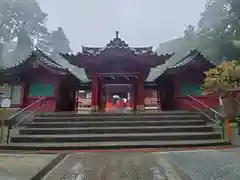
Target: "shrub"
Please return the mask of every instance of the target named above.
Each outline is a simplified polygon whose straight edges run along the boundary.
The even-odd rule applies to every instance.
[[[240,86],[240,66],[238,62],[236,61],[227,61],[223,63],[214,68],[211,69],[206,72],[205,73],[205,77],[204,82],[202,86],[204,94],[208,94],[215,93],[223,94],[223,93],[227,92],[232,89],[239,88]]]

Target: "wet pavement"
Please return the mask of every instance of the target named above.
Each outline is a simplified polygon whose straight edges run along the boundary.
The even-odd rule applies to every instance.
[[[240,179],[240,149],[235,149],[233,150],[213,150],[195,151],[173,152],[151,153],[122,153],[118,152],[114,153],[76,153],[68,155],[44,180],[80,180],[84,179],[91,180],[148,180],[157,180],[236,180]]]
[[[53,155],[33,154],[0,154],[0,180],[28,180],[31,178],[35,175],[48,164],[55,158],[57,157],[57,155]]]
[[[42,180],[125,180],[240,180],[240,148],[234,148],[236,149],[224,150],[205,150],[183,151],[134,153],[126,152],[107,152],[95,153],[91,152],[81,153],[70,153],[51,170]],[[57,155],[51,154],[0,154],[0,180],[26,180],[30,179],[55,158],[57,157]]]
[[[235,180],[240,179],[240,156],[239,151],[203,151],[201,152],[197,152],[171,153],[167,154],[166,157],[167,161],[182,171],[192,179],[195,180]]]

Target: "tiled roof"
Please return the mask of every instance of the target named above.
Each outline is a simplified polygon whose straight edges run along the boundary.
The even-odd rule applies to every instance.
[[[19,55],[18,54],[17,59],[22,59],[14,63],[9,63],[4,65],[2,68],[0,66],[0,72],[4,72],[7,70],[14,68],[16,68],[21,65],[25,63],[29,60],[30,60],[32,56],[34,56],[38,58],[38,60],[39,60],[48,67],[52,68],[61,72],[69,72],[79,79],[79,80],[87,82],[88,81],[89,81],[86,74],[84,69],[82,68],[75,67],[73,66],[60,55],[53,56],[51,57],[47,55],[43,51],[36,47],[35,46],[35,50],[30,49],[24,53],[21,53],[21,56]]]
[[[65,70],[66,69],[54,61],[42,51],[40,49],[36,48],[37,49],[28,53],[30,54],[26,54],[26,57],[14,64],[8,65],[3,67],[5,68],[2,69],[6,70],[11,68],[15,68],[26,62],[31,58],[29,57],[35,56],[43,63],[49,67],[52,68],[61,70]]]
[[[153,51],[153,47],[135,47],[123,46],[119,46],[115,45],[113,46],[107,46],[102,48],[96,47],[84,47],[83,45],[82,49],[82,53],[85,55],[89,55],[96,56],[100,54],[102,52],[108,49],[113,48],[124,49],[128,49],[134,53],[134,54],[139,55],[157,55],[156,52]]]
[[[202,56],[209,64],[215,66],[214,62],[213,61],[209,61],[205,58],[204,57],[197,49],[193,49],[195,50],[190,51],[187,56],[183,58],[176,63],[172,63],[176,61],[171,59],[170,59],[163,65],[159,66],[155,68],[151,68],[151,70],[148,77],[146,81],[150,82],[155,80],[165,72],[168,70],[184,66],[191,62],[193,60],[198,56]]]
[[[167,63],[164,64],[159,66],[155,68],[151,68],[151,69],[148,76],[146,80],[147,82],[151,82],[153,81],[165,72],[167,68]]]
[[[185,65],[189,63],[193,60],[198,56],[204,56],[200,53],[202,52],[197,51],[197,49],[193,49],[195,50],[190,51],[188,55],[179,61],[170,68],[177,68]],[[209,61],[205,58],[203,57],[208,63],[213,64],[214,64],[213,61]]]
[[[60,53],[58,60],[59,64],[61,64],[61,66],[65,67],[68,71],[81,81],[85,82],[89,82],[88,76],[87,75],[84,69],[85,68],[80,68],[71,64],[66,60],[65,60],[61,54]]]
[[[125,41],[120,38],[119,37],[119,33],[117,30],[116,35],[116,37],[111,40],[105,47],[82,47],[82,52],[84,55],[95,56],[99,55],[102,52],[108,49],[127,49],[131,51],[136,55],[157,55],[157,53],[153,51],[153,47],[152,46],[148,47],[139,47],[133,48],[135,47],[129,47],[129,46]]]
[[[44,53],[44,52],[37,48],[36,49],[38,50],[34,51],[35,56],[36,54],[38,58],[38,59],[42,61],[43,63],[52,68],[58,69],[62,69],[64,70],[67,69],[58,63],[56,62],[58,61],[54,61],[53,58],[51,58]]]

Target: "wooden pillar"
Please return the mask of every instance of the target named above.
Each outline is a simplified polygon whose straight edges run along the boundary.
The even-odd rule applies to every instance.
[[[136,111],[138,106],[137,107],[138,101],[137,99],[138,95],[138,91],[137,84],[134,84],[132,96],[132,107],[133,111]]]
[[[92,76],[92,94],[91,109],[93,111],[97,111],[98,109],[98,81],[96,76]]]
[[[127,108],[131,108],[132,107],[131,102],[131,93],[129,91],[127,94],[127,100],[128,104],[127,102]]]
[[[140,79],[139,79],[137,87],[137,93],[138,91],[137,95],[138,103],[137,109],[142,111],[143,110],[145,109],[144,104],[145,95],[144,86],[144,81]]]
[[[99,94],[98,92],[99,98],[98,97],[99,102],[99,109],[100,111],[104,111],[103,96],[103,81],[101,77],[100,78],[98,81],[99,83],[98,82],[99,86],[98,85],[99,89]]]
[[[111,94],[108,87],[107,89],[106,87],[106,109],[107,111],[111,110],[112,107],[110,106],[111,102]]]
[[[107,89],[106,87],[106,102],[109,103],[111,102],[111,94],[108,87]]]
[[[160,94],[160,90],[161,89],[157,88],[157,95],[158,105],[158,109],[161,110],[161,94],[160,96],[161,92]]]

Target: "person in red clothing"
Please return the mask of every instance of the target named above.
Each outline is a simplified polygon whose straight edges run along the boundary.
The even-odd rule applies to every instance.
[[[122,104],[121,99],[120,99],[116,101],[116,109],[120,109]]]

